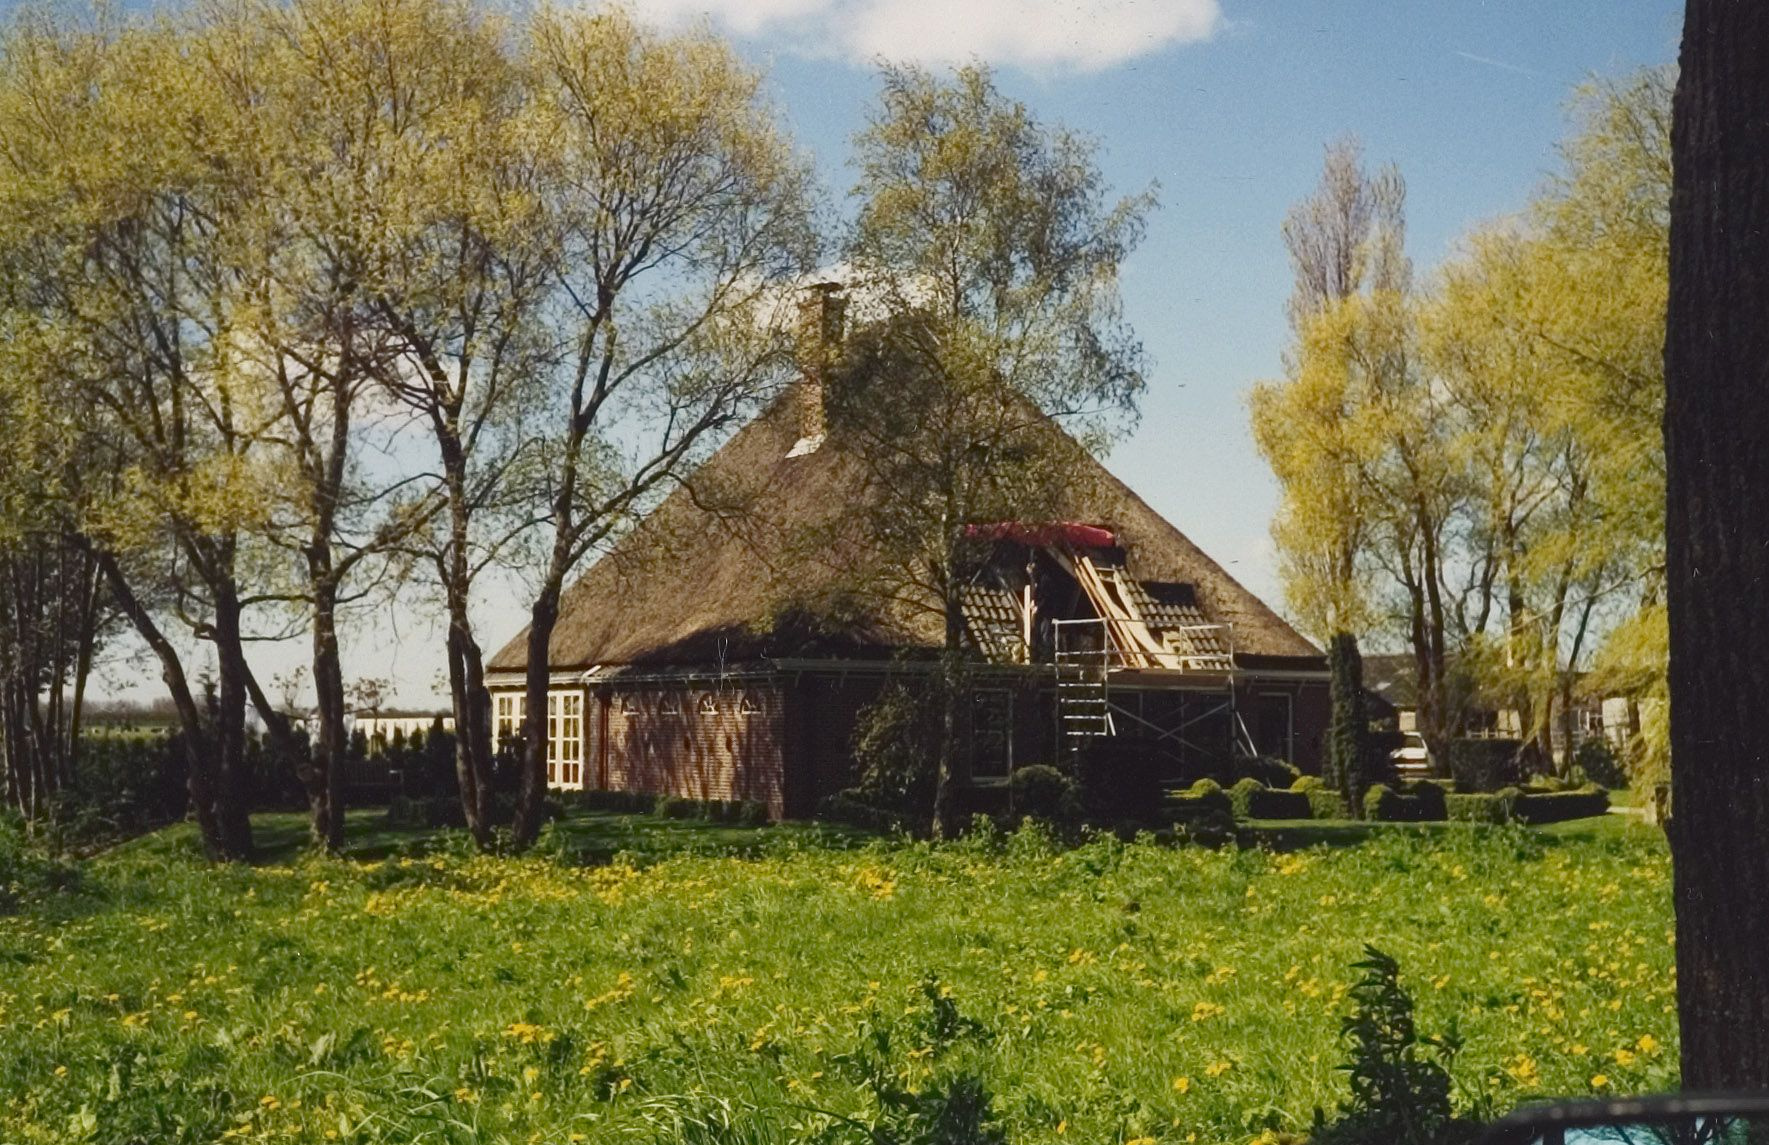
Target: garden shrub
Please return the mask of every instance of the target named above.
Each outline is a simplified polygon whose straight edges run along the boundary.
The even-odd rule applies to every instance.
[[[855,771],[852,798],[882,811],[895,820],[922,824],[931,820],[936,786],[941,731],[939,725],[940,705],[927,689],[917,693],[900,683],[890,683],[858,714],[850,742]]]
[[[1313,810],[1312,792],[1274,789],[1262,789],[1251,793],[1248,802],[1249,817],[1259,819],[1308,819],[1314,817]],[[1337,793],[1327,793],[1337,801]]]
[[[1418,822],[1443,820],[1446,816],[1445,797],[1441,786],[1429,784],[1412,784],[1402,791],[1385,784],[1369,788],[1364,797],[1365,819],[1389,822]]]
[[[1236,819],[1247,819],[1251,813],[1250,804],[1254,793],[1265,790],[1267,786],[1259,780],[1251,777],[1246,777],[1237,781],[1228,791],[1232,812]]]
[[[1345,820],[1351,818],[1350,808],[1345,798],[1337,791],[1322,787],[1307,790],[1304,794],[1310,806],[1310,818],[1325,820]]]
[[[658,798],[655,803],[654,814],[661,818],[683,820],[704,817],[704,812],[698,801],[683,797],[666,795]]]
[[[768,805],[764,802],[756,800],[743,800],[738,803],[738,812],[735,821],[746,826],[758,827],[767,825],[770,821],[770,815]]]
[[[1524,794],[1517,801],[1516,815],[1519,821],[1530,824],[1545,824],[1606,814],[1609,806],[1608,792],[1594,784],[1578,790],[1538,794]]]
[[[1628,786],[1629,781],[1621,756],[1606,738],[1595,736],[1580,743],[1573,755],[1573,766],[1588,781],[1611,790]]]
[[[1457,790],[1464,793],[1492,792],[1519,781],[1517,759],[1522,745],[1520,740],[1507,738],[1459,738],[1451,741],[1448,747],[1448,768]]]
[[[577,805],[587,810],[626,814],[650,814],[655,812],[657,797],[648,793],[613,790],[586,789],[575,794]]]
[[[1059,824],[1072,822],[1078,817],[1079,809],[1074,783],[1057,768],[1047,765],[1032,765],[1015,770],[1009,780],[1009,791],[1014,815],[1027,816]]]
[[[826,797],[818,804],[817,815],[819,819],[867,830],[892,833],[905,829],[902,817],[870,803],[864,792],[850,787]]]
[[[1508,787],[1494,793],[1450,794],[1446,796],[1447,818],[1454,821],[1495,824],[1506,824],[1516,820],[1517,804],[1522,794],[1516,787]]]

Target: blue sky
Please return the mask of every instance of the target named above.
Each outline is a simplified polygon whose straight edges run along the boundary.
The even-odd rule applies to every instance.
[[[1106,173],[1120,191],[1159,181],[1161,206],[1122,283],[1129,315],[1155,362],[1140,426],[1110,457],[1110,467],[1247,585],[1282,607],[1268,531],[1277,491],[1248,434],[1243,396],[1251,382],[1280,374],[1290,273],[1278,231],[1285,210],[1316,183],[1324,143],[1349,131],[1361,136],[1371,163],[1395,162],[1409,183],[1409,246],[1422,271],[1438,263],[1472,225],[1517,210],[1554,167],[1569,92],[1584,79],[1675,59],[1682,5],[1672,0],[1538,0],[1330,3],[1323,0],[1224,0],[1220,3],[1062,4],[1057,8],[1213,9],[1218,13],[1207,38],[1139,43],[1112,64],[1048,60],[1024,44],[994,49],[1001,85],[1040,115],[1097,136]],[[846,140],[861,123],[874,87],[864,50],[831,49],[826,57],[807,44],[780,45],[778,27],[739,41],[771,71],[777,98],[835,191],[847,189]],[[944,42],[928,48],[934,64],[964,53]],[[1009,17],[1041,4],[982,2]]]
[[[836,198],[850,186],[846,141],[862,123],[875,87],[871,63],[881,52],[937,65],[974,57],[996,65],[1001,86],[1049,120],[1094,134],[1110,181],[1123,192],[1159,181],[1161,206],[1123,278],[1127,311],[1155,362],[1140,426],[1109,458],[1110,467],[1242,581],[1282,609],[1268,530],[1277,492],[1247,433],[1243,396],[1252,382],[1279,374],[1290,276],[1278,230],[1286,207],[1313,188],[1325,142],[1350,131],[1361,136],[1371,163],[1395,162],[1409,182],[1410,250],[1427,273],[1472,225],[1517,210],[1554,167],[1569,94],[1580,81],[1674,59],[1681,21],[1679,0],[1360,0],[914,0],[634,0],[632,8],[664,23],[706,17],[768,71],[774,98]],[[402,702],[431,702],[442,633],[429,619],[398,609],[358,625],[346,654],[348,673],[394,677]],[[520,601],[494,589],[477,617],[488,653],[513,635],[524,619]],[[301,662],[305,641],[255,657],[268,675]],[[113,688],[136,673],[109,672]]]

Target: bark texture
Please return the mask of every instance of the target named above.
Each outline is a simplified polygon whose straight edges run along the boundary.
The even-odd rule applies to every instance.
[[[1769,370],[1769,6],[1758,0],[1689,0],[1672,132],[1674,164],[1666,367],[1667,532],[1673,818],[1669,827],[1674,860],[1682,1082],[1689,1089],[1769,1089],[1769,797],[1769,760],[1761,713],[1769,688]]]

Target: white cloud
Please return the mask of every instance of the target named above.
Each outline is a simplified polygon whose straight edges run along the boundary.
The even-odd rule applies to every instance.
[[[867,64],[877,57],[935,65],[961,62],[974,57],[995,64],[1043,69],[1095,71],[1177,44],[1207,40],[1223,25],[1219,0],[632,0],[631,6],[640,16],[671,27],[704,15],[723,30],[740,37],[775,40],[797,54],[841,57]]]

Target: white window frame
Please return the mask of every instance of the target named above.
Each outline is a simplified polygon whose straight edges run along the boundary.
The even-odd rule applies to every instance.
[[[582,787],[583,743],[583,694],[578,691],[548,692],[548,723],[547,781],[550,787]]]

